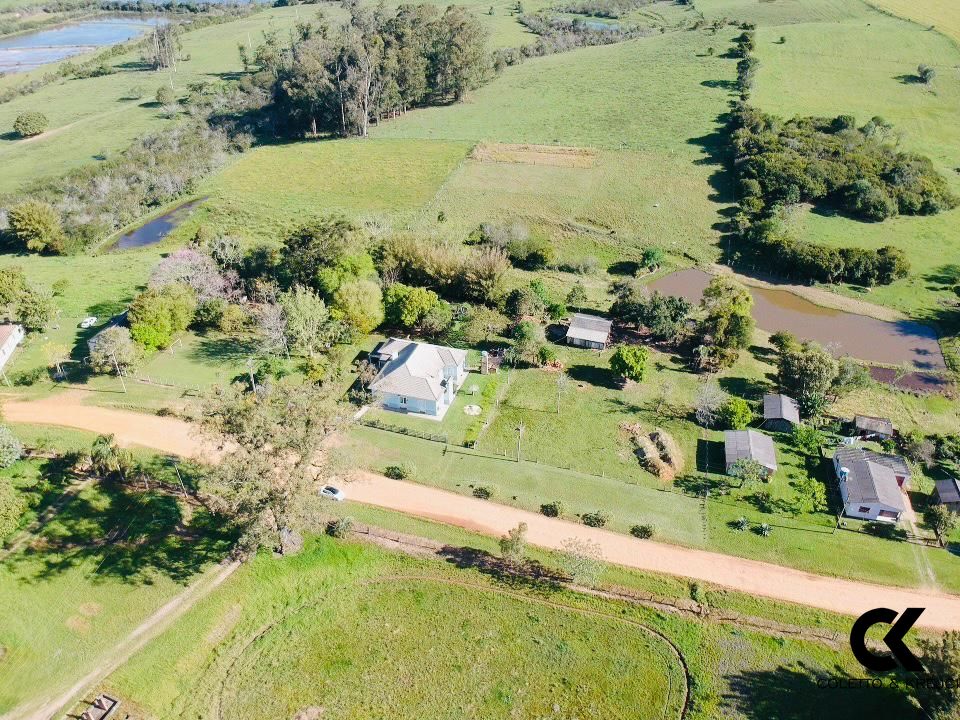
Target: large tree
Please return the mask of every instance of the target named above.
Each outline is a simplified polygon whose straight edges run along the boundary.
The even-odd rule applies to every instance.
[[[239,388],[217,389],[206,401],[202,412],[204,428],[225,455],[201,484],[201,492],[209,498],[211,507],[233,525],[239,536],[237,548],[241,554],[253,553],[260,547],[282,548],[284,531],[298,532],[308,525],[315,509],[316,485],[326,472],[320,444],[345,424],[346,413],[337,402],[338,391],[307,384],[294,384],[281,381],[255,393],[244,393]]]
[[[285,329],[288,345],[293,351],[312,357],[338,339],[343,326],[331,317],[330,312],[323,300],[312,290],[299,285],[280,295],[279,303],[283,310],[286,324]]]
[[[8,218],[10,234],[27,249],[36,252],[48,252],[60,253],[64,252],[65,236],[59,212],[48,203],[38,200],[27,200],[10,209]]]
[[[801,409],[806,415],[815,415],[825,407],[828,395],[838,374],[839,365],[836,359],[821,346],[811,341],[790,347],[778,357],[778,376],[781,388],[785,393],[797,399]]]

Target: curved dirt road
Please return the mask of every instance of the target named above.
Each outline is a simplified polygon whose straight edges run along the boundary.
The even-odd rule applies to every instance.
[[[891,587],[818,575],[763,562],[635,538],[412,483],[392,480],[371,473],[359,472],[346,493],[353,500],[499,537],[520,522],[528,523],[528,541],[539,546],[558,550],[568,538],[585,539],[599,544],[607,561],[640,570],[673,575],[724,586],[753,595],[797,603],[847,615],[857,615],[871,608],[889,607],[901,612],[906,607],[926,607],[916,625],[943,630],[960,628],[960,596],[935,591]],[[194,457],[209,455],[196,430],[184,421],[124,411],[81,405],[76,392],[38,401],[5,403],[2,410],[10,421],[64,426],[116,434],[118,441],[155,448],[162,451]]]

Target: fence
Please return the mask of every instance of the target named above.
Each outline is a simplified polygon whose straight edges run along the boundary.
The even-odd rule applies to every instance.
[[[381,430],[414,437],[421,439],[444,444],[448,444],[448,436],[445,434],[435,434],[418,431],[404,426],[395,425],[375,419],[369,419],[362,417],[357,421],[362,425]]]

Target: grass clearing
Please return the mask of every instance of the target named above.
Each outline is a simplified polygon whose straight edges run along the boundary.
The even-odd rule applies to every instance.
[[[36,695],[69,685],[80,674],[92,668],[116,642],[227,552],[227,544],[205,511],[166,493],[96,482],[71,499],[25,547],[0,560],[0,601],[5,609],[0,620],[0,645],[5,650],[0,667],[0,712],[5,712]],[[39,498],[39,509],[58,497],[60,484],[67,479],[58,476],[47,497]],[[57,473],[56,460],[38,465],[39,473]]]
[[[508,593],[476,571],[454,571],[449,565],[392,554],[377,548],[316,538],[300,556],[279,560],[260,556],[102,684],[147,716],[159,718],[216,714],[219,707],[231,718],[269,713],[285,718],[317,705],[341,717],[398,718],[496,718],[541,716],[614,718],[673,717],[680,676],[665,647],[628,621],[637,621],[667,635],[684,653],[696,680],[690,718],[756,718],[754,708],[780,706],[796,697],[795,718],[813,717],[824,691],[816,690],[815,675],[841,670],[860,676],[852,657],[815,643],[773,638],[732,626],[689,621],[631,606],[559,591],[546,598],[561,607],[544,605],[542,596]],[[853,691],[829,694],[832,708],[908,712],[902,694]]]
[[[956,41],[960,42],[960,6],[950,0],[866,0],[869,4],[879,9],[913,21],[921,25],[932,28],[947,35]]]

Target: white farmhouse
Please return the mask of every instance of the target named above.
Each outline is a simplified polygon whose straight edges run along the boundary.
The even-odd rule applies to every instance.
[[[12,356],[15,349],[24,338],[24,331],[22,326],[17,324],[2,324],[0,327],[0,369],[1,371]]]
[[[375,349],[370,358],[380,367],[380,371],[370,385],[370,390],[376,394],[385,408],[397,411],[421,414],[438,419],[443,417],[467,376],[466,360],[467,354],[464,350],[394,338],[390,338]]]
[[[906,508],[901,488],[909,485],[911,473],[907,464],[901,457],[875,452],[858,447],[842,447],[836,451],[833,460],[846,516],[880,522],[897,523]]]

